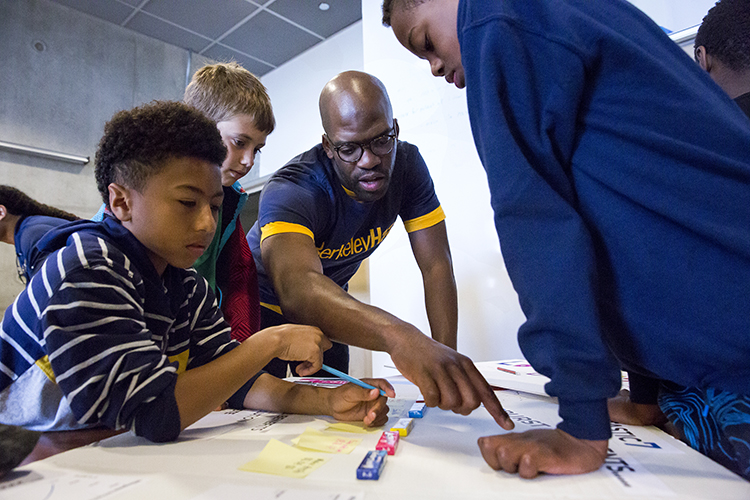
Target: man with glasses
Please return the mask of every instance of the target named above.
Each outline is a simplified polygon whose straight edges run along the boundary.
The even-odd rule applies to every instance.
[[[290,161],[270,178],[261,195],[258,220],[247,236],[258,269],[261,303],[261,327],[290,322],[315,325],[334,341],[334,347],[325,353],[324,364],[348,371],[348,344],[389,353],[399,371],[420,388],[427,404],[467,415],[482,402],[501,425],[509,429],[512,425],[490,388],[469,359],[457,353],[457,295],[443,213],[426,166],[416,147],[398,139],[399,131],[386,90],[377,78],[362,72],[350,71],[339,74],[326,84],[320,96],[319,105],[324,132],[321,143]],[[402,219],[423,278],[427,313],[433,338],[424,335],[417,328],[376,307],[359,302],[347,293],[347,284],[365,258],[377,248],[392,228],[398,216]],[[286,376],[287,365],[277,359],[265,369],[280,377]]]

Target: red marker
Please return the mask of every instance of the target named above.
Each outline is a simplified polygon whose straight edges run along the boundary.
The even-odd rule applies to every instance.
[[[517,372],[513,370],[508,369],[503,367],[497,367],[498,370],[508,373],[512,374],[517,375]]]

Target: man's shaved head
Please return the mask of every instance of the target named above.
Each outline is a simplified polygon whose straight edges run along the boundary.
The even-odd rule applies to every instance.
[[[384,117],[388,123],[392,123],[393,116],[391,104],[385,87],[379,79],[367,73],[356,71],[347,71],[337,75],[326,84],[320,95],[319,106],[323,128],[327,134],[333,135],[333,129],[352,122],[357,115],[360,119],[373,116]]]
[[[325,85],[320,96],[319,105],[322,122],[325,132],[322,138],[322,144],[342,185],[357,201],[364,202],[376,201],[386,194],[395,164],[397,148],[398,124],[394,118],[390,101],[383,83],[372,75],[357,71],[346,71],[336,76]],[[372,150],[372,143],[377,139],[386,144],[386,148],[391,147],[389,153],[377,154]],[[362,153],[357,161],[344,161],[340,155],[342,150]],[[375,147],[376,152],[383,148]]]

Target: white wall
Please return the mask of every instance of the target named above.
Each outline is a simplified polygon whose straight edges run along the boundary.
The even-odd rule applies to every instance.
[[[703,18],[709,9],[715,5],[716,0],[630,0],[630,2],[647,14],[658,24],[662,27],[674,32],[683,30],[690,27],[701,24]]]
[[[364,69],[381,79],[388,90],[401,131],[400,138],[418,146],[431,172],[437,193],[447,217],[446,222],[458,287],[459,311],[458,349],[476,361],[517,357],[521,354],[516,339],[517,328],[525,320],[504,266],[494,225],[485,173],[478,158],[471,134],[464,92],[432,76],[427,63],[418,59],[401,47],[390,29],[381,25],[380,1],[363,0]],[[401,223],[397,223],[385,241],[370,259],[370,294],[372,303],[415,325],[429,335],[429,328],[425,311],[421,276],[410,249],[407,236]],[[373,359],[373,374],[377,376],[391,373],[381,367],[392,365],[386,354],[376,353]]]
[[[318,97],[324,85],[335,75],[346,70],[363,70],[362,22],[358,21],[332,37],[315,46],[278,68],[268,73],[261,78],[270,95],[277,124],[275,131],[270,135],[260,157],[259,172],[260,177],[271,174],[293,157],[319,143],[323,132],[318,107]]]

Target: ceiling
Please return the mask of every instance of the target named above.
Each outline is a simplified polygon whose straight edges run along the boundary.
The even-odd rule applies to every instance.
[[[232,0],[51,0],[58,3],[140,33],[189,50],[218,61],[235,60],[257,76],[261,76],[362,18],[360,0]],[[329,6],[328,10],[320,10],[321,2]]]

